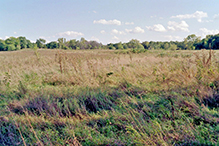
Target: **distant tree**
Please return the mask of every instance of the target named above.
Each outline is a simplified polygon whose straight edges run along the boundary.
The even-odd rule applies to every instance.
[[[219,34],[215,34],[217,35],[207,35],[206,38],[205,37],[202,41],[204,42],[202,43],[204,47],[210,49],[210,48],[213,49],[219,49]]]
[[[170,48],[170,43],[169,42],[165,42],[162,44],[162,48],[165,50],[171,49]]]
[[[157,42],[151,41],[150,40],[148,49],[150,50],[157,49],[161,49],[162,48],[162,44],[164,43],[160,42]]]
[[[142,41],[142,45],[143,45],[145,49],[149,49],[149,42],[147,41],[143,42]]]
[[[194,34],[187,36],[184,40],[183,42],[184,44],[185,49],[188,50],[194,50],[195,48],[195,44],[198,44],[200,41],[201,43],[201,41],[200,37],[198,37]]]
[[[89,41],[88,44],[88,48],[91,49],[100,49],[102,46],[102,44],[101,44],[96,41]]]
[[[66,38],[58,38],[58,42],[60,50],[61,49],[63,49],[66,43]]]
[[[178,49],[181,50],[185,50],[185,46],[184,42],[180,42],[176,41],[175,44],[176,44]]]
[[[0,51],[15,50],[17,50],[25,48],[47,48],[52,49],[56,48],[65,49],[77,49],[75,50],[84,49],[117,49],[132,49],[132,51],[139,52],[146,51],[140,49],[147,49],[151,50],[153,49],[176,50],[176,49],[180,50],[184,50],[203,49],[201,48],[210,49],[208,48],[215,49],[219,49],[219,34],[213,35],[206,35],[206,37],[202,39],[194,34],[191,34],[186,37],[183,41],[172,41],[168,42],[152,41],[149,42],[147,41],[140,43],[140,41],[136,39],[132,39],[127,43],[118,42],[120,43],[112,43],[105,45],[102,44],[96,41],[88,41],[84,38],[83,37],[79,40],[74,39],[67,42],[65,38],[58,38],[58,40],[57,41],[53,41],[46,44],[46,40],[40,38],[36,40],[36,43],[33,43],[29,40],[22,36],[18,37],[19,38],[12,37],[5,39],[7,40],[1,40],[0,38]]]
[[[121,44],[123,45],[123,49],[128,49],[128,47],[126,43]]]
[[[86,40],[82,37],[80,40],[80,41],[78,45],[79,48],[82,49],[87,49],[88,45],[87,47],[88,43],[87,40]]]
[[[57,41],[53,41],[47,44],[46,45],[48,49],[52,49],[59,48],[59,43],[55,42]]]
[[[33,49],[38,49],[37,44],[36,43],[32,43],[33,47]]]
[[[39,39],[37,39],[36,43],[38,48],[45,48],[45,46],[46,40],[41,38]]]
[[[71,49],[69,47],[64,45],[63,49],[67,50]]]
[[[15,50],[19,50],[21,48],[19,39],[18,39],[14,37],[9,37],[11,38],[7,38],[5,41],[5,43],[10,49],[9,48],[10,51]],[[12,47],[13,44],[14,47]]]
[[[8,51],[12,51],[17,50],[15,46],[13,44],[10,44],[6,45],[6,50]]]
[[[0,39],[0,51],[5,51],[6,49],[5,41]]]
[[[128,48],[137,49],[144,49],[144,46],[140,43],[141,42],[135,39],[133,39],[127,43]]]
[[[127,43],[127,46],[130,48],[137,48],[138,44],[140,44],[140,42],[138,40],[134,39],[133,39],[131,40]]]
[[[10,37],[6,39],[5,42],[5,43],[9,45],[10,44],[11,44],[15,45],[16,43],[16,45],[19,44],[19,40],[18,40],[14,37]]]
[[[108,44],[107,45],[108,49],[113,50],[115,50],[116,49],[112,43]]]
[[[122,43],[120,42],[113,45],[116,49],[122,50],[123,48],[124,50]]]
[[[74,39],[72,40],[71,40],[67,42],[66,43],[67,46],[71,49],[76,49],[77,45],[77,41]]]
[[[33,43],[29,40],[27,40],[27,48],[33,48],[34,47],[34,43]]]
[[[197,49],[201,49],[205,48],[206,49],[211,49],[209,48],[214,49],[219,49],[219,34],[215,34],[217,35],[206,35],[206,37],[200,41],[199,41],[195,43],[194,44],[195,48]]]
[[[214,35],[214,38],[212,42],[212,48],[215,49],[219,49],[219,34],[215,34],[217,35]]]
[[[26,38],[21,36],[19,38],[18,36],[18,41],[19,39],[21,49],[26,48],[27,48],[27,43],[28,43]]]
[[[203,39],[202,42],[202,48],[207,48],[205,49],[209,48],[209,43],[211,42],[209,42],[207,37]]]
[[[169,50],[177,50],[177,45],[175,44],[170,44],[169,46]]]

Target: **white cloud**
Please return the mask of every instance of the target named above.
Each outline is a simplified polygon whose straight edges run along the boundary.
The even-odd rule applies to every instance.
[[[172,31],[182,31],[189,32],[189,28],[188,30],[189,25],[184,21],[178,22],[173,21],[169,21],[168,23],[168,27],[167,28]]]
[[[105,34],[106,33],[105,30],[101,30],[100,32],[101,34]]]
[[[172,31],[176,31],[176,29],[172,26],[168,26],[167,28]]]
[[[187,19],[193,18],[197,19],[198,22],[202,22],[202,18],[207,17],[208,17],[208,14],[202,11],[196,11],[195,13],[191,14],[180,15],[172,16],[171,18]]]
[[[115,29],[114,28],[111,32],[113,33],[111,34],[121,34],[119,35],[124,34],[126,34],[122,31],[119,31]]]
[[[215,19],[219,19],[219,14],[215,14],[213,18]]]
[[[121,21],[115,19],[113,20],[108,20],[108,21],[104,19],[100,19],[102,20],[97,20],[99,21],[95,20],[93,22],[94,24],[98,24],[111,25],[121,25]]]
[[[35,43],[37,41],[30,40],[31,43]]]
[[[153,18],[156,18],[158,16],[154,15],[149,17]]]
[[[115,29],[114,30],[113,28],[112,33],[117,34],[119,33],[119,31]]]
[[[93,36],[92,36],[90,40],[93,40],[99,42],[100,41],[97,37]]]
[[[140,27],[136,27],[133,29],[126,29],[124,30],[128,33],[144,33],[144,29],[143,29]]]
[[[134,25],[134,22],[125,22],[125,25]]]
[[[170,41],[177,40],[183,40],[183,37],[170,35],[165,35],[167,36],[163,36],[168,40]]]
[[[70,31],[65,31],[67,32],[62,32],[57,34],[58,36],[67,37],[74,37],[83,36],[84,34],[80,32]]]
[[[207,35],[211,35],[218,34],[219,32],[219,30],[217,29],[213,30],[209,30],[206,28],[200,28],[200,30],[202,37],[205,37]]]
[[[14,34],[17,34],[17,32],[14,32]]]
[[[119,40],[119,38],[115,36],[111,39],[115,40]]]
[[[147,29],[151,31],[164,32],[166,32],[166,30],[164,26],[160,24],[156,24],[152,26],[146,26]]]
[[[94,9],[93,13],[97,13]]]

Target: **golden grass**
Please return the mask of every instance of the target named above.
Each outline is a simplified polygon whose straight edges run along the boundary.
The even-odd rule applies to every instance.
[[[137,86],[145,87],[149,90],[159,90],[157,84],[161,85],[160,89],[169,89],[175,86],[187,86],[197,81],[198,71],[198,67],[205,62],[198,62],[198,56],[193,54],[200,51],[168,51],[164,52],[155,50],[140,54],[116,54],[110,50],[92,50],[74,51],[52,50],[38,50],[38,55],[37,56],[34,50],[20,50],[22,51],[10,52],[0,52],[0,59],[1,63],[0,70],[0,75],[1,87],[3,88],[7,85],[14,89],[16,89],[20,84],[24,88],[29,88],[34,89],[45,88],[45,85],[60,86],[85,86],[96,87],[104,85],[116,86],[125,80]],[[214,71],[217,64],[214,58],[214,61],[209,69],[201,73],[206,77],[199,77],[204,81],[210,80],[218,76],[216,72]],[[189,57],[185,57],[176,54],[187,54]],[[214,55],[218,57],[218,52]],[[209,75],[211,72],[212,76]]]
[[[141,93],[146,92],[156,93],[164,91],[180,90],[184,88],[189,88],[185,94],[197,94],[201,101],[206,97],[212,97],[214,90],[211,90],[210,84],[219,79],[219,65],[217,59],[219,52],[217,51],[210,53],[206,51],[169,51],[153,50],[138,54],[128,53],[130,54],[120,54],[110,50],[79,50],[75,51],[63,50],[22,50],[14,52],[0,52],[0,59],[1,63],[0,70],[0,85],[1,91],[11,91],[17,93],[17,96],[23,96],[22,100],[15,100],[8,105],[9,108],[20,109],[31,100],[41,95],[54,95],[63,99],[70,89],[77,93],[77,88],[94,87],[100,87],[104,89],[105,86],[110,87],[115,87],[119,90],[123,90],[126,92],[133,92],[127,87],[129,83],[134,87],[141,88],[137,96],[141,97]],[[118,113],[110,111],[115,118],[127,120],[126,118],[134,122],[135,127],[130,126],[126,127],[127,131],[132,131],[134,139],[146,145],[156,145],[157,141],[161,145],[168,145],[166,138],[171,138],[176,140],[183,140],[184,137],[179,133],[166,133],[161,124],[154,120],[151,124],[153,129],[151,134],[147,134],[141,122],[135,120],[139,110],[132,109],[127,107],[131,103],[138,105],[138,102],[130,96],[126,95],[125,100],[121,99],[122,107],[127,111],[126,116],[123,117]],[[44,123],[50,123],[53,125],[74,125],[90,121],[109,117],[108,112],[104,110],[99,113],[91,114],[84,114],[80,112],[73,116],[60,117],[45,115],[36,115],[28,113],[24,111],[25,114],[18,115],[14,113],[7,115],[21,125],[28,125],[29,130],[33,132],[39,145],[43,145],[34,130],[34,126]],[[193,133],[188,132],[192,130],[183,125],[180,129],[191,137],[194,137]],[[76,139],[71,139],[68,143],[75,143],[75,145],[80,145]],[[69,129],[68,132],[74,135],[74,129]],[[183,104],[193,107],[194,106],[186,102]],[[28,95],[27,99],[24,95]],[[174,112],[172,116],[174,119]]]

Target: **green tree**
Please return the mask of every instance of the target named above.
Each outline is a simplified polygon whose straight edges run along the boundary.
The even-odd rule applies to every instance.
[[[10,37],[6,39],[5,42],[5,43],[9,45],[10,44],[16,45],[19,44],[19,40],[18,40],[14,37]]]
[[[88,47],[90,49],[100,49],[102,46],[102,44],[97,42],[98,41],[89,41],[88,44],[89,42]]]
[[[133,39],[131,40],[127,43],[127,44],[129,48],[134,48],[132,49],[137,48],[140,43],[138,40],[134,39]]]
[[[219,49],[219,34],[215,35],[214,34],[214,38],[212,42],[212,48],[215,49]]]
[[[166,42],[164,42],[162,46],[163,49],[166,50],[170,49],[170,43]]]
[[[58,38],[58,42],[60,50],[61,49],[63,49],[66,43],[66,39],[64,38]]]
[[[108,44],[107,43],[107,47],[111,50],[115,50],[116,49],[112,43]]]
[[[145,49],[149,49],[149,42],[147,41],[143,42],[142,41],[142,45],[143,45]]]
[[[6,45],[6,50],[8,51],[12,51],[16,50],[16,48],[13,44],[10,44]]]
[[[127,43],[128,48],[137,49],[144,49],[144,46],[140,43],[141,42],[135,39],[133,39]]]
[[[0,51],[5,51],[6,49],[5,41],[0,39]]]
[[[46,43],[47,48],[52,49],[59,48],[59,43],[55,42],[57,41],[53,41],[51,42],[47,44]]]
[[[26,48],[27,48],[27,39],[24,37],[20,36],[19,38],[18,36],[18,41],[19,39],[21,49]]]
[[[33,47],[33,49],[38,49],[37,44],[36,43],[32,43]]]
[[[38,48],[45,48],[45,46],[46,40],[41,38],[39,39],[37,39],[36,43]]]
[[[34,47],[34,43],[30,43],[32,42],[29,40],[27,40],[27,48],[33,48]]]
[[[128,47],[126,43],[121,44],[123,45],[123,49],[128,49]]]
[[[184,40],[183,42],[184,44],[185,49],[188,50],[194,50],[195,48],[195,44],[198,44],[200,41],[201,43],[201,41],[200,37],[198,37],[194,34],[187,36]]]
[[[124,49],[122,43],[120,42],[118,43],[117,43],[113,45],[116,49],[120,49],[120,50]]]
[[[71,49],[76,49],[77,47],[77,42],[74,38],[73,40],[71,40],[67,42],[67,46]]]
[[[5,41],[5,43],[10,49],[10,51],[15,50],[17,50],[21,48],[20,46],[20,42],[19,39],[18,39],[14,37],[9,37],[11,38],[7,38]],[[14,45],[14,47],[11,46]],[[10,48],[9,46],[10,44]],[[15,48],[15,49],[14,50],[14,48]]]
[[[177,45],[175,44],[170,44],[169,46],[169,50],[177,50]]]
[[[78,45],[80,46],[77,46],[81,49],[87,49],[88,45],[88,42],[82,37]]]

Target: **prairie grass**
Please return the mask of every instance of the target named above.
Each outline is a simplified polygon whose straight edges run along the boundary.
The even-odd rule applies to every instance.
[[[0,127],[0,144],[5,145],[116,145],[219,145],[219,92],[219,65],[217,60],[219,52],[202,50],[200,51],[174,51],[152,50],[138,52],[128,51],[96,50],[79,50],[73,51],[65,50],[20,50],[22,51],[4,52],[0,52]]]

